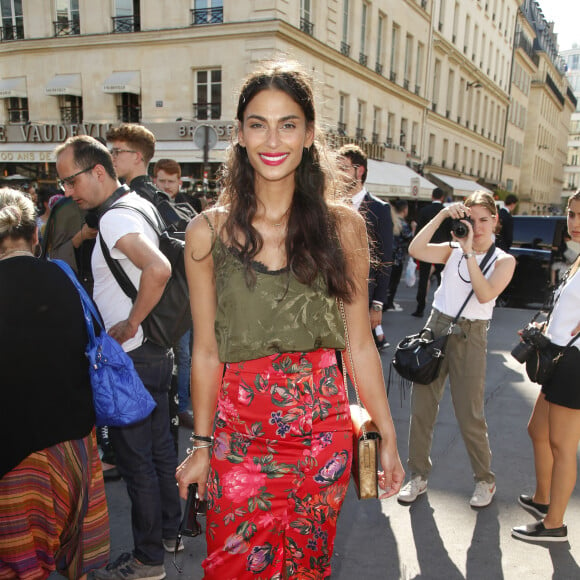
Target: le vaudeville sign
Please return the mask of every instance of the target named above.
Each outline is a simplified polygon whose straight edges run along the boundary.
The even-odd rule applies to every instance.
[[[59,144],[76,135],[87,135],[104,139],[108,131],[114,123],[96,123],[88,122],[73,124],[64,124],[38,123],[32,122],[24,124],[0,124],[0,161],[30,161],[34,162],[43,161],[52,161],[52,151]],[[154,133],[157,141],[182,142],[191,142],[192,148],[197,148],[193,143],[193,136],[197,127],[202,124],[209,124],[215,129],[220,141],[229,141],[234,129],[234,123],[225,121],[182,121],[178,122],[166,122],[143,124]],[[38,149],[34,151],[34,145],[38,145]]]

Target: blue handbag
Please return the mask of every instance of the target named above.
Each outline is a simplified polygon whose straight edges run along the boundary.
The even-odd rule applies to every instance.
[[[85,353],[89,361],[89,371],[97,426],[123,427],[141,421],[150,415],[156,405],[151,395],[147,390],[136,371],[132,360],[117,341],[107,334],[98,312],[92,300],[77,279],[71,267],[64,260],[51,260],[63,270],[74,284],[80,296],[89,340]],[[100,328],[99,336],[95,335],[93,318]]]

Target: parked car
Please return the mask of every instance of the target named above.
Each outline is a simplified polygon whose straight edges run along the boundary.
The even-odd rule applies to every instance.
[[[550,295],[550,272],[552,264],[557,260],[562,260],[562,254],[565,249],[564,236],[566,232],[566,218],[562,216],[522,216],[516,215],[514,219],[514,234],[513,241],[510,251],[516,258],[517,262],[513,278],[508,286],[498,299],[498,305],[536,308],[540,308]]]

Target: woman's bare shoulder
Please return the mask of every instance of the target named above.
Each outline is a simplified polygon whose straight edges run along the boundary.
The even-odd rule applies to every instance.
[[[196,260],[202,259],[210,253],[214,243],[225,222],[228,214],[227,209],[222,206],[215,206],[197,215],[189,224],[186,230],[186,243],[190,248],[192,257]]]

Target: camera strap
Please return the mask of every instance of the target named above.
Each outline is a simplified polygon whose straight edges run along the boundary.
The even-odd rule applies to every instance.
[[[494,243],[491,245],[479,266],[482,271],[483,275],[485,275],[497,258],[492,259],[495,252],[496,247]],[[448,334],[451,334],[453,328],[459,319],[461,314],[469,301],[472,297],[474,293],[473,287],[459,310],[457,314],[451,323],[449,329]]]

